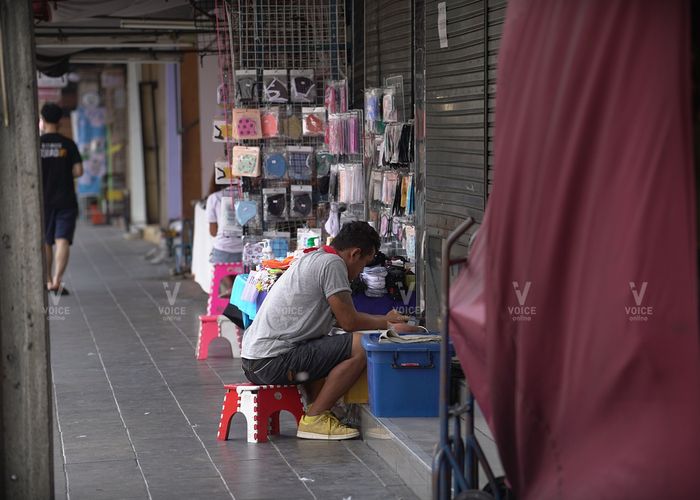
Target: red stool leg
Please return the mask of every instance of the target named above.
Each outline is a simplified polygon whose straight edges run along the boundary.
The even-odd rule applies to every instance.
[[[280,435],[280,411],[278,411],[273,413],[270,417],[269,422],[269,435]]]
[[[219,332],[218,329],[217,316],[211,316],[203,315],[199,317],[200,321],[200,327],[196,351],[196,359],[201,360],[207,359],[208,355],[208,347],[213,340],[218,337]]]
[[[238,410],[238,394],[235,388],[227,388],[223,403],[221,416],[217,436],[217,440],[227,440],[229,433],[231,420]]]

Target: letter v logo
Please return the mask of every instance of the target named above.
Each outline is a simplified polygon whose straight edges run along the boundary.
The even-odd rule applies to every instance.
[[[175,285],[174,290],[169,290],[168,283],[163,281],[163,286],[170,306],[174,306],[176,300],[178,295],[181,284],[180,282],[176,282]]]
[[[645,295],[648,283],[646,281],[642,283],[641,289],[637,292],[636,282],[629,282],[629,285],[634,298],[635,302],[637,306],[641,306],[643,300]]]
[[[59,289],[54,292],[50,292],[49,295],[48,293],[50,300],[55,308],[58,306],[61,298],[64,287],[62,283],[61,283],[59,287]]]
[[[520,288],[519,283],[514,280],[512,283],[518,302],[520,306],[524,306],[528,296],[531,285],[530,281],[525,282],[525,287],[521,292]]]

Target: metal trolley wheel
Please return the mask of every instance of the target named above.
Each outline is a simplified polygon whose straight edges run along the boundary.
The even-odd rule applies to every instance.
[[[474,218],[469,218],[452,232],[443,244],[442,255],[442,275],[441,314],[443,319],[440,358],[440,440],[433,459],[432,476],[433,500],[446,500],[453,497],[462,500],[506,500],[509,495],[504,495],[501,486],[504,480],[496,478],[474,433],[474,400],[467,383],[467,401],[465,405],[450,407],[450,380],[449,333],[450,305],[449,301],[450,279],[450,268],[454,265],[467,263],[467,257],[450,259],[451,249],[459,238],[467,232],[475,223]],[[487,491],[479,491],[479,465],[481,465],[488,481]],[[462,434],[460,416],[465,415],[466,425],[464,438]]]

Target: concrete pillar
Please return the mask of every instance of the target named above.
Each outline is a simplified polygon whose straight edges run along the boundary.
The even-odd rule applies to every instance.
[[[0,0],[0,102],[0,374],[0,498],[25,499],[53,499],[52,413],[49,359],[48,324],[46,317],[45,267],[42,250],[42,215],[36,77],[31,1]]]
[[[127,179],[130,196],[130,208],[131,224],[142,228],[146,223],[146,195],[143,147],[141,124],[140,95],[139,84],[141,77],[141,66],[137,63],[128,63],[127,68],[128,119],[128,142],[129,146]]]

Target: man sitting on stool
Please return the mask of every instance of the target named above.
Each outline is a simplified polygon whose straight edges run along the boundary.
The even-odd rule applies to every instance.
[[[298,259],[280,278],[271,289],[251,325],[244,335],[242,345],[242,365],[247,378],[254,384],[265,385],[277,384],[282,385],[304,383],[313,402],[299,424],[297,436],[301,438],[331,440],[349,439],[359,436],[358,431],[340,423],[330,410],[335,403],[357,380],[367,365],[365,352],[361,344],[361,334],[355,333],[329,335],[334,324],[346,331],[386,329],[393,324],[397,330],[409,330],[406,317],[393,310],[383,316],[366,314],[356,311],[351,298],[350,284],[372,260],[380,246],[380,238],[376,231],[365,222],[353,222],[344,225],[330,246],[325,246]]]

